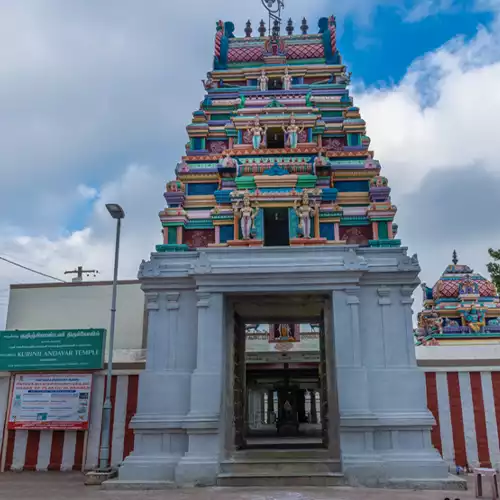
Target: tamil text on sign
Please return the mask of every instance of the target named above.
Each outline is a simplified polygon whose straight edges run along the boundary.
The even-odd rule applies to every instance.
[[[18,374],[15,378],[9,414],[8,429],[40,429],[63,430],[88,430],[92,378],[91,374],[44,375]]]
[[[0,331],[0,371],[43,371],[66,370],[88,370],[99,369],[103,368],[105,333],[105,329],[91,329],[87,330],[49,330],[27,331],[16,330],[8,331]]]

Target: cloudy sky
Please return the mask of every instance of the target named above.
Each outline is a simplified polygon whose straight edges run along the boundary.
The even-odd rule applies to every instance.
[[[108,201],[120,202],[128,215],[124,224],[120,278],[135,277],[139,263],[162,239],[157,214],[163,206],[164,183],[170,179],[187,141],[185,127],[204,95],[201,81],[211,64],[216,19],[233,20],[240,35],[248,18],[253,20],[255,29],[264,12],[259,0],[147,0],[0,0],[0,256],[58,277],[79,265],[99,270],[101,279],[110,278],[112,269],[114,226],[103,206]],[[452,249],[456,248],[462,262],[484,272],[488,246],[500,247],[499,221],[500,201],[499,125],[494,122],[500,114],[500,0],[455,1],[451,0],[352,0],[348,2],[286,0],[286,14],[298,23],[305,14],[312,29],[320,16],[337,14],[340,50],[353,75],[352,93],[367,123],[372,145],[393,188],[393,201],[400,207],[397,219],[403,243],[420,256],[423,281],[434,282],[451,258]],[[4,321],[9,284],[36,282],[44,279],[0,261],[0,326]]]

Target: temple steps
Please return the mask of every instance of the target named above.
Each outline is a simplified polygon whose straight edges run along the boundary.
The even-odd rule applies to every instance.
[[[302,486],[338,486],[346,484],[344,477],[340,470],[340,462],[329,458],[326,451],[314,449],[308,450],[275,450],[246,450],[237,452],[229,459],[222,462],[217,484],[223,486],[267,487]]]

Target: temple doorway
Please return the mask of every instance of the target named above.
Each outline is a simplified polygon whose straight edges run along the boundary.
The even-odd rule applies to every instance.
[[[281,128],[269,128],[267,131],[266,140],[266,144],[267,148],[273,149],[278,148],[285,148],[285,131]]]
[[[288,208],[278,208],[264,208],[264,246],[290,246],[289,233],[289,227]]]
[[[235,307],[233,321],[234,325],[232,385],[233,389],[233,430],[229,447],[238,450],[264,450],[268,449],[311,450],[319,449],[330,450],[332,458],[341,452],[338,447],[338,415],[334,377],[334,363],[328,355],[325,341],[328,335],[325,323],[321,297],[315,297],[313,306],[306,301],[311,297],[284,299],[284,304],[272,306],[272,302],[262,303],[262,297],[258,297],[260,303],[253,312],[249,308]],[[281,308],[288,309],[289,318],[287,322],[271,320],[265,313],[281,315]],[[308,309],[312,317],[307,321],[297,316]],[[242,304],[248,306],[252,302],[247,298]],[[261,314],[262,321],[255,321],[257,314]],[[240,314],[247,312],[247,317]]]

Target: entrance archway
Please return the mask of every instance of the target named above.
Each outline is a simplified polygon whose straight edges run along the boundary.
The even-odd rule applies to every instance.
[[[249,450],[301,450],[306,457],[309,449],[312,457],[318,450],[323,450],[325,459],[336,462],[340,472],[339,419],[331,321],[326,321],[325,308],[330,313],[331,296],[306,296],[298,295],[244,296],[228,298],[230,312],[233,316],[232,335],[233,368],[230,372],[232,403],[229,407],[228,420],[233,423],[233,430],[226,445],[229,454]],[[297,332],[300,327],[304,332],[301,338]],[[276,329],[280,332],[277,339]]]

